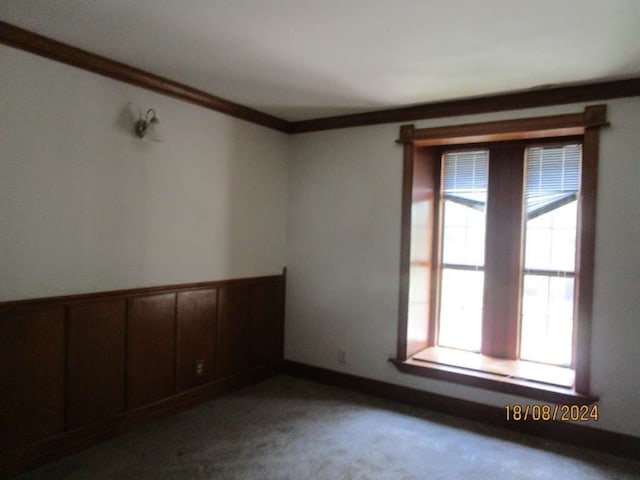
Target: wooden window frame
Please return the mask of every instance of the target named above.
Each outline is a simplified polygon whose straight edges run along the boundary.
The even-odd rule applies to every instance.
[[[396,357],[389,360],[402,372],[553,402],[590,403],[596,399],[590,392],[589,378],[594,261],[599,129],[609,125],[606,118],[606,105],[588,106],[579,113],[419,129],[411,125],[401,125],[398,143],[403,144],[403,169],[398,336]],[[495,149],[511,150],[522,147],[524,141],[528,144],[555,141],[564,142],[577,139],[582,145],[582,163],[581,186],[578,220],[579,226],[576,271],[574,365],[575,379],[573,387],[561,387],[448,365],[422,362],[411,359],[415,354],[435,345],[436,332],[435,315],[439,298],[438,281],[441,239],[436,237],[441,233],[439,213],[436,207],[440,205],[440,166],[437,160],[443,149],[462,148],[491,145]],[[424,319],[426,326],[419,338],[408,338],[412,221],[412,202],[425,199],[430,200],[429,257],[422,265],[429,269],[428,304],[429,318]],[[483,354],[498,358],[513,358],[515,345],[505,341]],[[505,315],[512,315],[517,306],[506,304],[496,314],[496,322],[502,323]],[[499,168],[494,170],[495,180],[508,184],[513,178],[513,170],[501,175]],[[507,195],[522,195],[522,183],[515,182],[513,189],[509,188]],[[500,218],[487,218],[487,222],[501,223]],[[503,198],[489,198],[489,202],[506,200]],[[485,263],[491,261],[490,248]],[[520,231],[507,234],[520,235]]]

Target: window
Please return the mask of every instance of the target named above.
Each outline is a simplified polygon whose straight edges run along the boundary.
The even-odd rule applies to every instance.
[[[525,215],[524,224],[524,262],[521,307],[520,359],[571,368],[572,362],[574,319],[578,214],[582,149],[580,144],[563,146],[535,147],[526,149],[524,200]]]
[[[436,315],[437,329],[437,345],[469,351],[477,352],[481,350],[483,307],[486,214],[488,188],[488,176],[489,154],[488,150],[472,150],[474,151],[449,152],[442,154],[442,178],[440,196],[442,200],[442,241],[439,282],[440,286],[439,309]]]
[[[404,163],[400,302],[397,357],[392,360],[400,371],[552,401],[589,402],[589,354],[593,261],[596,175],[599,127],[606,125],[606,107],[597,105],[577,114],[417,130],[410,126],[401,127],[400,142],[404,143]]]

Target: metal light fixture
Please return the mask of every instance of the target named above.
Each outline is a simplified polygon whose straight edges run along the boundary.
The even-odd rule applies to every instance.
[[[138,119],[135,124],[135,132],[138,137],[142,138],[148,135],[151,140],[156,141],[162,141],[158,133],[158,127],[159,121],[155,109],[151,108],[148,109],[144,118],[142,118],[142,112],[140,109],[140,114]]]

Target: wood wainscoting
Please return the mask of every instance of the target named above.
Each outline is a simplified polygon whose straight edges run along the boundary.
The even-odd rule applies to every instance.
[[[13,474],[54,459],[130,429],[159,415],[179,410],[222,393],[253,383],[278,372],[283,358],[285,272],[281,275],[8,302],[0,303],[0,476]]]

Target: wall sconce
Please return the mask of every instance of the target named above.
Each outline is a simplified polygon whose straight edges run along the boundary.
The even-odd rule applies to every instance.
[[[163,141],[159,133],[158,128],[159,121],[155,109],[151,108],[148,109],[144,118],[142,118],[142,111],[140,109],[139,118],[136,122],[134,127],[136,135],[141,138],[146,136],[153,141]]]

